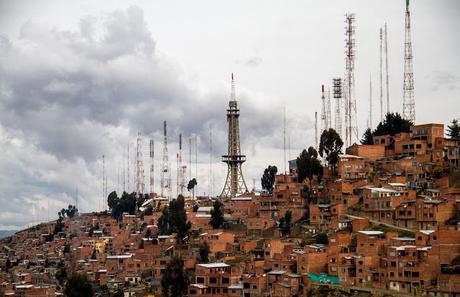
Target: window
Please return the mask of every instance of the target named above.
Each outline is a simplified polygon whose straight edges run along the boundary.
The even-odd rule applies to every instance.
[[[210,276],[209,281],[211,284],[216,284],[217,282],[217,278],[215,277],[211,277]]]
[[[197,277],[196,281],[198,282],[196,283],[203,284],[204,282],[204,277]]]
[[[229,278],[227,277],[222,277],[222,283],[224,284],[228,284],[229,282]]]

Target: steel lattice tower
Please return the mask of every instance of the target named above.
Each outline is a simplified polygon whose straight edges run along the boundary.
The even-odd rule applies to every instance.
[[[149,153],[150,161],[150,194],[153,195],[154,195],[154,140],[152,139],[150,139],[150,155]]]
[[[239,193],[246,193],[248,191],[242,172],[242,165],[246,160],[246,156],[241,154],[240,145],[239,120],[240,113],[237,104],[235,93],[235,83],[232,72],[231,89],[231,97],[229,103],[229,109],[227,109],[227,121],[229,126],[228,133],[228,154],[222,156],[222,161],[228,165],[228,171],[225,183],[220,197],[233,197]]]
[[[326,112],[327,126],[328,130],[330,128],[332,128],[332,124],[331,107],[331,100],[330,87],[328,87],[328,93],[326,101]]]
[[[346,39],[346,80],[346,123],[347,121],[346,134],[347,137],[346,142],[347,146],[353,145],[353,139],[358,140],[357,113],[355,93],[355,77],[354,73],[355,63],[355,14],[346,14],[346,33],[345,31]]]
[[[380,59],[379,63],[380,69],[380,121],[383,121],[384,117],[383,97],[383,51],[383,31],[381,27],[379,33],[380,41],[380,45],[379,49]]]
[[[326,112],[326,102],[324,89],[324,85],[322,85],[321,94],[322,109],[321,110],[321,135],[323,131],[328,129],[328,122]]]
[[[187,168],[187,166],[183,164],[182,159],[182,134],[179,134],[179,151],[177,155],[177,192],[178,196],[179,194],[183,195],[185,187],[185,176]]]
[[[405,37],[404,68],[404,81],[403,92],[404,90],[403,99],[403,115],[404,119],[411,120],[415,125],[415,109],[414,86],[413,61],[411,35],[410,13],[409,8],[409,0],[406,0],[405,25]]]
[[[138,195],[144,193],[144,172],[143,161],[142,144],[142,140],[140,132],[138,132],[136,151],[136,170],[135,183],[134,181],[136,195]]]
[[[335,129],[338,134],[342,137],[342,113],[341,108],[342,102],[342,79],[340,78],[334,78],[333,81],[333,97],[335,100]]]
[[[161,196],[166,198],[171,199],[171,175],[169,161],[168,157],[167,138],[167,123],[168,122],[164,121],[164,134],[163,153],[163,157],[161,171]]]

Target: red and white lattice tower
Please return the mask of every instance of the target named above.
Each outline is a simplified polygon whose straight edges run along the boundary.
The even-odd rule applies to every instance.
[[[326,111],[326,100],[325,96],[324,85],[322,85],[321,94],[321,133],[320,133],[321,135],[323,131],[328,129],[328,123]]]
[[[335,100],[335,129],[338,134],[343,138],[342,131],[342,79],[340,78],[334,78],[333,81],[333,97]]]
[[[150,160],[150,195],[154,196],[154,140],[152,139],[150,139],[150,144],[149,148],[150,150],[149,154]]]
[[[143,194],[145,189],[144,176],[143,154],[142,149],[142,141],[141,134],[142,133],[138,132],[137,142],[136,149],[136,173],[134,183],[136,196],[137,195]]]

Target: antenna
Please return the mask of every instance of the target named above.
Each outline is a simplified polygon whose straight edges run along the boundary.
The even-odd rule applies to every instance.
[[[386,91],[387,109],[387,113],[391,112],[390,111],[389,89],[389,76],[388,71],[389,73],[388,66],[388,48],[387,29],[387,23],[385,23],[384,28],[384,44],[385,62],[385,66],[386,86]]]
[[[154,194],[154,140],[152,139],[150,139],[150,155],[149,153],[150,161],[150,194],[153,198]]]
[[[335,129],[338,134],[342,137],[342,113],[341,109],[342,103],[341,101],[342,97],[342,79],[340,78],[334,78],[333,81],[333,98],[336,99],[335,102]]]
[[[372,82],[371,73],[370,76],[370,87],[369,92],[370,90],[369,99],[369,120],[368,127],[371,131],[372,129],[373,120],[372,117]]]
[[[212,124],[210,124],[209,127],[209,144],[210,148],[209,159],[209,174],[208,191],[210,200],[212,198],[212,194],[214,190],[213,187],[213,180],[212,161],[213,151],[212,132]]]
[[[415,125],[415,109],[414,86],[413,59],[412,51],[411,34],[410,12],[409,9],[409,0],[406,0],[405,27],[405,35],[404,70],[404,84],[403,88],[404,92],[403,97],[403,115],[404,119],[410,120]]]
[[[100,206],[100,210],[102,210],[104,206],[105,194],[105,188],[106,190],[105,183],[105,155],[102,155],[102,200]]]
[[[357,116],[356,100],[355,95],[355,77],[354,73],[355,61],[355,24],[355,14],[346,14],[346,69],[347,111],[348,111],[347,116],[348,117],[347,122],[348,125],[347,130],[347,146],[352,145],[353,141],[353,136],[357,141],[358,137]]]
[[[325,130],[327,130],[328,129],[327,124],[326,105],[325,98],[324,85],[322,85],[321,92],[321,101],[322,105],[321,114],[321,125],[322,123],[321,129],[321,133]]]
[[[380,104],[381,116],[380,121],[382,122],[384,118],[383,98],[383,66],[382,68],[383,62],[383,55],[382,51],[383,45],[383,31],[381,27],[380,29],[380,51],[379,49],[380,57]]]
[[[315,110],[315,146],[318,151],[318,120],[317,113]]]
[[[142,145],[142,141],[141,134],[142,133],[138,132],[137,142],[136,153],[136,166],[135,187],[136,196],[139,197],[139,195],[144,193],[144,171],[143,162]]]
[[[163,155],[163,159],[161,173],[161,197],[166,197],[169,201],[171,198],[171,173],[169,167],[168,151],[167,144],[167,123],[168,122],[164,121],[164,132]]]
[[[326,113],[327,127],[328,129],[332,127],[331,112],[331,102],[330,89],[328,86],[328,93],[326,103]]]
[[[283,161],[284,167],[284,174],[286,174],[287,173],[286,168],[286,164],[287,160],[286,155],[286,106],[284,106],[283,121],[283,140],[284,158],[284,163]]]
[[[127,188],[128,194],[130,191],[130,153],[129,144],[128,142],[127,149]]]
[[[195,136],[195,178],[198,179],[198,137],[196,133]],[[198,190],[198,183],[195,187],[195,193],[199,193]],[[233,75],[232,73],[232,77],[233,79]],[[233,87],[234,89],[234,86]]]

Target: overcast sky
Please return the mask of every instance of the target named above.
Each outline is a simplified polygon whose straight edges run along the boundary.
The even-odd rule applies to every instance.
[[[260,176],[266,166],[273,164],[283,171],[283,110],[285,106],[287,119],[288,158],[294,158],[303,148],[314,144],[314,111],[320,112],[321,84],[330,85],[333,78],[344,74],[344,13],[356,12],[356,89],[359,135],[363,132],[368,121],[369,77],[373,78],[374,127],[379,117],[377,105],[379,81],[379,29],[386,21],[388,25],[389,65],[391,111],[402,112],[404,21],[405,0],[359,1],[87,1],[0,1],[0,156],[0,229],[20,228],[37,221],[55,218],[58,209],[75,201],[77,186],[79,193],[78,207],[83,211],[99,210],[102,198],[102,155],[106,156],[109,191],[122,188],[117,178],[125,163],[126,147],[130,144],[132,162],[137,131],[144,135],[144,156],[148,155],[148,138],[155,139],[155,191],[160,192],[159,166],[162,155],[161,138],[162,121],[167,119],[169,127],[169,155],[174,186],[176,182],[176,158],[178,133],[184,136],[184,161],[188,162],[188,138],[198,136],[198,193],[220,194],[227,168],[219,159],[226,151],[226,109],[230,93],[230,73],[235,73],[239,101],[242,150],[248,157],[243,169],[248,187],[260,187]],[[411,3],[417,123],[435,122],[447,124],[451,119],[459,117],[460,70],[460,1],[418,0]],[[209,126],[213,134],[213,152],[210,156]],[[209,186],[210,159],[212,162],[213,187]],[[148,187],[148,160],[145,158],[146,182]],[[131,163],[131,179],[135,167]]]

